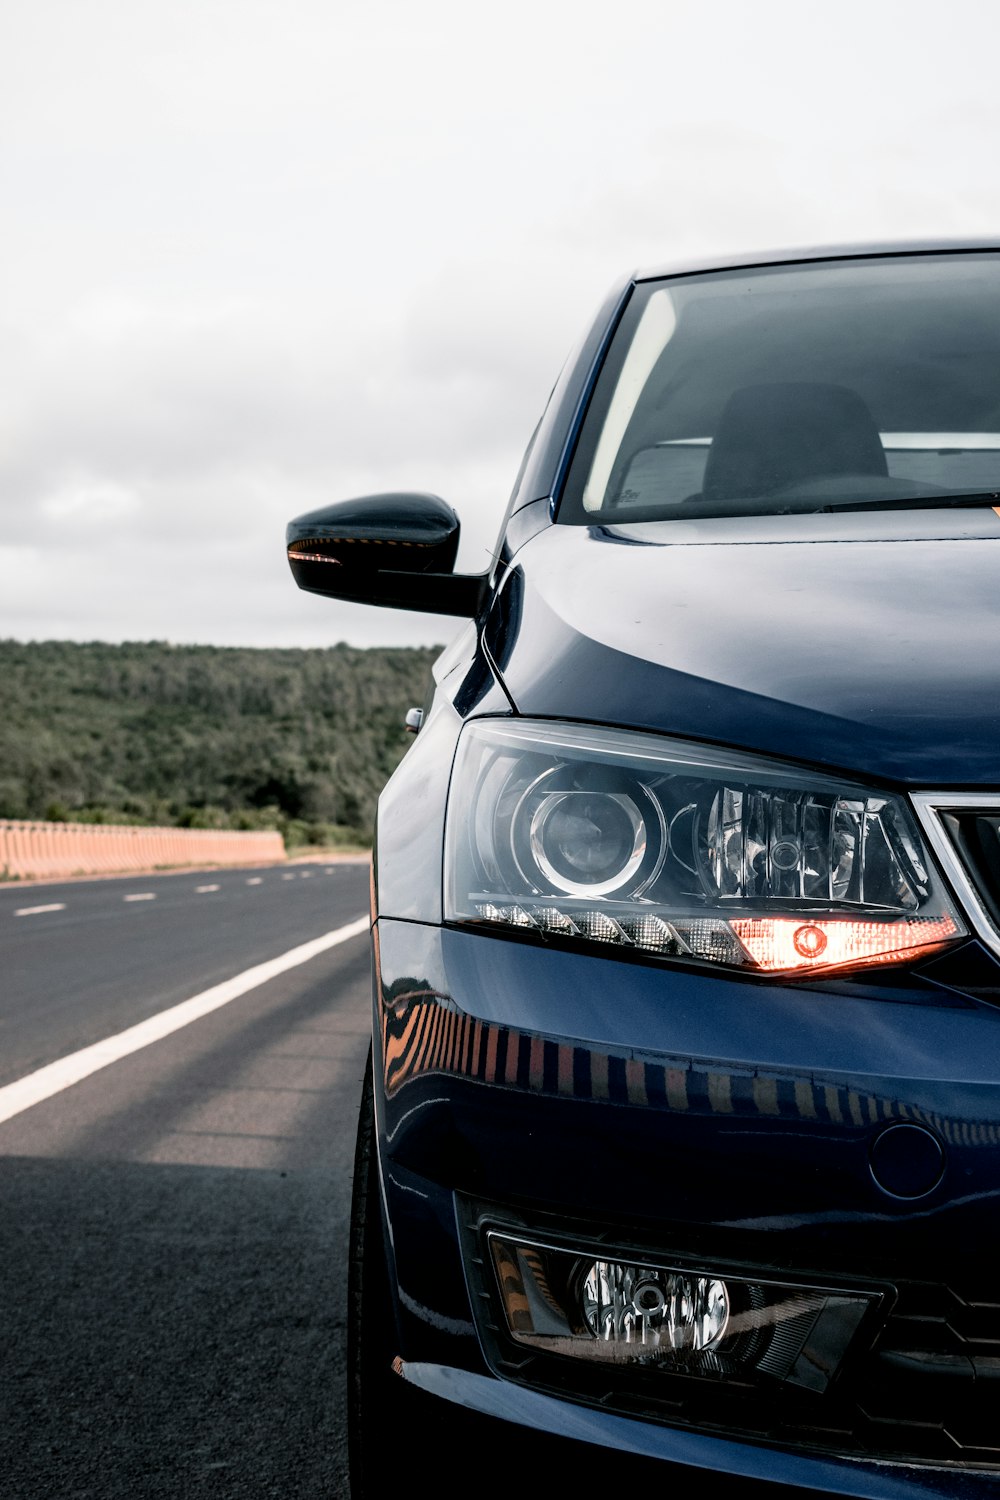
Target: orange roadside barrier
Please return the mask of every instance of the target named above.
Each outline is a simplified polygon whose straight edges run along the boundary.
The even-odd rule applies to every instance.
[[[277,831],[204,830],[116,825],[56,823],[23,820],[0,820],[0,879],[31,878],[124,872],[202,865],[240,865],[277,862],[285,858],[284,842]]]

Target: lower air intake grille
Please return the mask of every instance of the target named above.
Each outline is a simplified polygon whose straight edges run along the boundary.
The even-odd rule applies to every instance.
[[[749,1380],[730,1361],[704,1362],[699,1371],[599,1365],[528,1347],[512,1335],[499,1293],[483,1205],[462,1202],[463,1241],[480,1334],[490,1363],[501,1378],[636,1418],[792,1448],[862,1458],[983,1470],[1000,1469],[1000,1302],[978,1300],[967,1288],[913,1282],[885,1288],[880,1311],[874,1310],[837,1379],[821,1392],[794,1387],[786,1380]]]

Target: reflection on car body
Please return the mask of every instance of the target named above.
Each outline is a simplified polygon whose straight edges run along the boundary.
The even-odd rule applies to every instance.
[[[289,525],[289,559],[300,586],[332,596],[465,616],[470,622],[440,660],[417,738],[380,800],[375,856],[373,1047],[359,1130],[351,1309],[352,1483],[356,1498],[390,1492],[402,1443],[409,1468],[461,1489],[532,1487],[550,1449],[562,1470],[681,1485],[710,1469],[717,1494],[994,1495],[1000,1483],[994,1390],[1000,1378],[1000,1305],[992,1283],[1000,1180],[1000,250],[927,246],[779,255],[632,277],[614,291],[564,371],[524,460],[489,574],[456,575],[457,517],[435,496],[392,494],[339,503]],[[461,1450],[475,1474],[438,1462]]]

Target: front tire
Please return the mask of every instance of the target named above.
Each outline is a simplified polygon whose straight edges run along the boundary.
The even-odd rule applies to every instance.
[[[394,1429],[402,1419],[402,1381],[391,1372],[396,1332],[381,1198],[374,1098],[373,1055],[370,1047],[360,1107],[354,1169],[351,1212],[347,1342],[347,1380],[348,1459],[351,1500],[375,1500],[390,1493],[386,1453],[395,1447]]]

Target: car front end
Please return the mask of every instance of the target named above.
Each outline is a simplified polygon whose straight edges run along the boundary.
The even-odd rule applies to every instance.
[[[1000,262],[989,247],[781,259],[634,278],[610,300],[564,375],[522,470],[492,573],[451,593],[453,551],[427,555],[423,598],[472,619],[442,659],[417,739],[380,799],[373,886],[374,1014],[355,1229],[354,1413],[356,1494],[375,1495],[403,1472],[449,1476],[457,1491],[540,1493],[548,1444],[564,1476],[692,1486],[710,1472],[717,1493],[985,1497],[1000,1486],[1000,1306],[992,1273],[1000,1210],[1000,517]],[[327,542],[341,570],[362,522],[331,513],[296,523],[290,556],[305,585],[322,593]],[[369,562],[360,596],[402,600],[398,561],[377,587]],[[413,517],[398,505],[384,539],[397,544]]]

